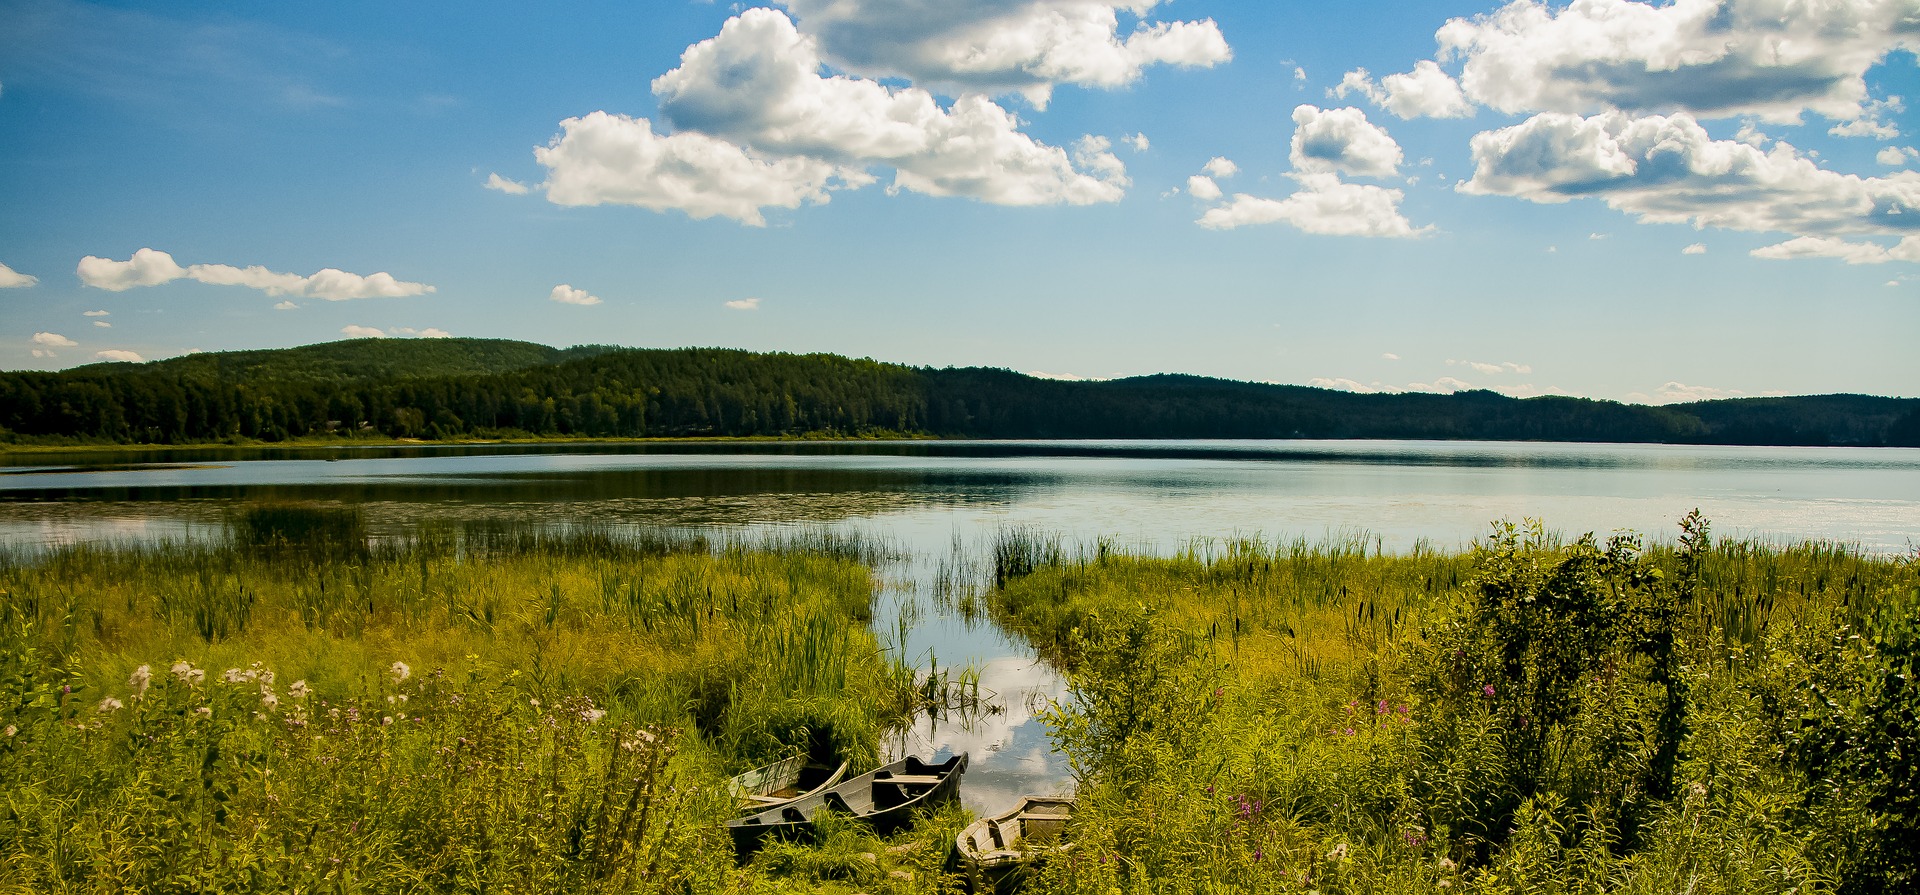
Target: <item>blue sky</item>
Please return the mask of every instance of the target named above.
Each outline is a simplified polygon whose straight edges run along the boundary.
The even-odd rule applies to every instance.
[[[1493,389],[1651,402],[1738,395],[1920,391],[1920,0],[1728,0],[1301,4],[1212,0],[796,0],[765,7],[711,3],[89,3],[0,2],[0,367],[30,369],[379,335],[820,351],[926,365],[989,365],[1057,376],[1108,377],[1167,371],[1367,390]]]

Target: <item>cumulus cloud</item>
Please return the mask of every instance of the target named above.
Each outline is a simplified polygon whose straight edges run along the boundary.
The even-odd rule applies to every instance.
[[[827,202],[831,191],[876,183],[873,165],[893,169],[892,189],[1011,205],[1086,204],[1119,201],[1130,182],[1108,139],[1089,135],[1068,149],[1043,144],[1020,131],[1020,119],[982,94],[963,95],[944,108],[925,88],[892,86],[848,75],[826,75],[817,38],[797,31],[792,19],[778,10],[754,7],[727,21],[717,36],[687,47],[678,66],[651,83],[667,134],[657,133],[652,121],[599,112],[561,122],[562,133],[534,154],[550,173],[544,187],[550,200],[563,205],[629,204],[656,210],[679,209],[696,218],[724,216],[749,225],[764,226],[763,210]]]
[[[1231,60],[1231,50],[1213,20],[1150,22],[1145,18],[1160,0],[1134,0],[1118,3],[1089,0],[786,0],[785,5],[799,19],[800,27],[838,68],[870,77],[899,77],[952,94],[1018,92],[1037,107],[1044,107],[1057,84],[1107,88],[1124,86],[1137,80],[1148,65],[1208,67]],[[1131,32],[1122,37],[1118,16],[1123,9],[1138,20]]]
[[[1895,49],[1920,49],[1920,19],[1909,0],[1841,0],[1813,3],[1772,0],[1677,0],[1659,5],[1631,0],[1575,0],[1557,10],[1538,0],[1517,0],[1491,13],[1449,21],[1436,34],[1443,60],[1461,60],[1460,84],[1467,98],[1508,113],[1551,112],[1589,114],[1601,111],[1686,112],[1710,117],[1757,116],[1777,122],[1796,122],[1805,109],[1835,120],[1854,120],[1867,113],[1866,71]]]
[[[1649,399],[1649,403],[1685,403],[1743,397],[1748,395],[1745,391],[1697,385],[1690,385],[1675,381],[1670,381],[1657,388],[1655,398]],[[1629,397],[1646,397],[1637,394]]]
[[[121,349],[109,349],[96,352],[94,356],[99,359],[109,361],[138,363],[144,361],[143,357],[134,351]]]
[[[387,334],[378,328],[356,325],[347,325],[339,331],[350,338],[384,338]]]
[[[1458,82],[1431,60],[1420,60],[1412,72],[1388,75],[1376,84],[1364,67],[1348,72],[1331,94],[1340,98],[1355,92],[1402,119],[1425,117],[1436,118],[1459,118],[1471,115],[1474,107],[1467,100]]]
[[[20,273],[0,262],[0,288],[24,288],[33,286],[38,283],[38,279],[33,276]]]
[[[1214,201],[1222,198],[1223,192],[1212,178],[1204,175],[1193,175],[1187,179],[1187,191],[1194,197],[1203,201]]]
[[[734,310],[749,311],[756,310],[760,307],[761,299],[757,297],[749,297],[744,299],[734,300],[730,300],[723,303],[726,308]]]
[[[272,306],[276,310],[282,310],[282,311],[299,309],[300,305],[290,300],[283,300]]]
[[[804,202],[825,203],[839,173],[833,165],[807,158],[760,159],[734,144],[699,133],[656,134],[649,120],[598,111],[561,122],[562,133],[535,151],[536,160],[549,169],[545,189],[549,201],[566,206],[624,204],[660,211],[677,209],[698,220],[722,215],[751,226],[765,226],[764,207],[795,208]]]
[[[1086,204],[1117,201],[1125,194],[1124,166],[1108,151],[1068,151],[1037,142],[1019,130],[1019,119],[981,94],[962,96],[944,110],[926,89],[889,87],[875,81],[821,74],[823,64],[814,41],[798,32],[789,18],[773,9],[751,9],[728,21],[717,36],[687,48],[679,66],[652,82],[662,115],[678,130],[708,135],[780,160],[772,164],[799,162],[817,166],[817,180],[834,171],[854,186],[871,181],[864,168],[880,163],[894,168],[893,187],[936,196],[961,196],[1003,205]]]
[[[1920,159],[1920,151],[1910,147],[1899,147],[1889,146],[1880,150],[1875,157],[1877,162],[1886,166],[1904,166],[1909,159]]]
[[[1868,137],[1880,140],[1895,140],[1902,135],[1897,126],[1887,119],[1905,110],[1903,99],[1898,96],[1890,96],[1883,100],[1871,100],[1864,104],[1860,116],[1849,121],[1843,121],[1829,128],[1828,134],[1841,137]]]
[[[1151,146],[1151,142],[1147,136],[1143,133],[1137,133],[1123,138],[1123,141],[1136,152],[1145,152],[1149,150]]]
[[[589,306],[601,304],[602,300],[598,297],[590,294],[583,290],[574,288],[567,284],[561,284],[554,286],[549,295],[549,300],[558,303],[582,306]]]
[[[1546,112],[1514,126],[1475,135],[1471,144],[1475,168],[1473,177],[1456,188],[1465,193],[1519,197],[1539,203],[1559,203],[1578,198],[1596,198],[1643,221],[1802,235],[1874,234],[1899,235],[1920,231],[1920,173],[1903,171],[1879,179],[1826,171],[1786,142],[1767,150],[1737,141],[1714,141],[1690,115],[1634,117],[1617,112],[1586,117]]]
[[[82,315],[86,317],[103,317],[110,316],[110,312],[103,310],[87,310],[89,311],[84,311]]]
[[[511,195],[526,195],[530,190],[530,186],[504,177],[498,174],[490,172],[488,179],[484,184],[484,188],[501,192]]]
[[[1360,176],[1383,177],[1396,175],[1403,156],[1402,149],[1384,129],[1369,122],[1361,109],[1350,107],[1325,110],[1304,103],[1294,109],[1292,117],[1296,127],[1290,146],[1290,159],[1295,170],[1307,174],[1344,173]]]
[[[391,334],[421,338],[433,339],[448,338],[452,337],[451,333],[445,330],[433,327],[419,329],[404,327],[392,329]]]
[[[1205,174],[1217,178],[1229,178],[1238,173],[1240,169],[1236,163],[1224,157],[1213,157],[1202,167]]]
[[[77,347],[77,342],[59,334],[48,332],[37,332],[29,339],[31,343],[44,349]]]
[[[1344,391],[1362,394],[1368,394],[1388,391],[1347,378],[1313,377],[1306,384],[1310,387]]]
[[[183,268],[167,253],[143,247],[126,262],[88,255],[79,262],[76,271],[84,285],[116,292],[144,286],[155,286],[185,278],[213,285],[237,285],[260,290],[271,296],[286,294],[332,301],[379,297],[401,297],[432,293],[436,288],[425,284],[400,281],[385,272],[362,276],[329,267],[309,276],[275,272],[259,266],[242,268],[221,264],[196,264]]]
[[[1223,230],[1256,224],[1285,223],[1312,234],[1404,238],[1425,235],[1432,227],[1414,228],[1398,209],[1403,191],[1368,185],[1343,183],[1333,174],[1296,174],[1301,188],[1283,200],[1236,194],[1229,203],[1207,210],[1197,223],[1209,229]]]
[[[1701,255],[1707,253],[1707,246],[1703,243],[1693,243],[1684,247],[1680,252],[1684,255]]]
[[[1466,366],[1482,374],[1493,375],[1508,373],[1528,374],[1533,371],[1530,365],[1512,362],[1492,363],[1467,360],[1449,359],[1445,362],[1450,366]]]
[[[97,328],[111,328],[112,324],[103,320],[92,320],[92,325]]]
[[[1749,253],[1752,257],[1775,260],[1784,260],[1814,258],[1835,258],[1851,265],[1886,263],[1892,261],[1920,262],[1920,236],[1910,236],[1891,247],[1874,243],[1856,242],[1836,238],[1814,237],[1799,237],[1777,244],[1755,249]]]

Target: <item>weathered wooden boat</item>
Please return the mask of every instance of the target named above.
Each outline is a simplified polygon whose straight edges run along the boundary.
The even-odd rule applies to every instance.
[[[884,836],[910,825],[913,811],[950,802],[957,796],[959,782],[969,760],[965,753],[934,764],[912,756],[865,774],[859,775],[774,808],[727,821],[737,854],[743,861],[770,838],[811,839],[816,818],[830,812],[847,815]]]
[[[1007,893],[1015,891],[1043,861],[1067,852],[1073,846],[1064,836],[1075,805],[1072,798],[1028,796],[1014,809],[998,815],[977,820],[964,829],[956,838],[955,853],[958,868],[970,891],[978,893]]]
[[[804,755],[798,755],[730,778],[728,788],[738,801],[740,814],[753,814],[780,807],[814,792],[836,785],[844,778],[848,765],[844,761],[834,767],[812,762]]]

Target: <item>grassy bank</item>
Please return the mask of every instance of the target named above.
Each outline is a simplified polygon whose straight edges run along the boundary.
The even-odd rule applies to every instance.
[[[1076,701],[1049,719],[1081,782],[1077,852],[1049,867],[1042,886],[1057,892],[1865,892],[1911,890],[1920,840],[1914,655],[1920,651],[1920,575],[1912,558],[1878,558],[1824,543],[1787,546],[1711,540],[1702,521],[1690,520],[1678,545],[1645,547],[1635,538],[1561,540],[1533,528],[1498,528],[1471,554],[1380,555],[1364,543],[1226,544],[1159,559],[1063,545],[1028,531],[1001,537],[987,608],[1068,667]]]
[[[683,535],[489,525],[429,527],[407,541],[370,546],[351,511],[260,509],[239,518],[233,545],[85,546],[0,559],[0,891],[635,892],[864,888],[868,891],[933,891],[940,854],[926,842],[958,821],[948,816],[913,838],[886,844],[846,829],[818,848],[780,847],[737,869],[722,823],[733,805],[721,784],[730,772],[802,749],[836,752],[871,766],[881,731],[914,709],[914,677],[868,631],[875,545],[817,534],[757,545],[725,545]]]

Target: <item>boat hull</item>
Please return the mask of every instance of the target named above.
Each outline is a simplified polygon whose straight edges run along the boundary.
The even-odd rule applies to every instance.
[[[789,804],[728,821],[728,827],[738,857],[744,861],[771,839],[811,841],[816,819],[827,813],[843,814],[885,836],[911,825],[916,811],[949,803],[957,797],[959,784],[969,758],[964,753],[936,763],[910,757],[794,800]]]

